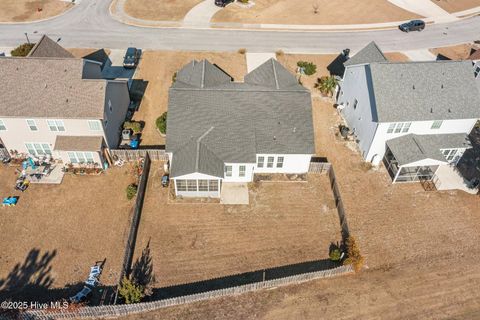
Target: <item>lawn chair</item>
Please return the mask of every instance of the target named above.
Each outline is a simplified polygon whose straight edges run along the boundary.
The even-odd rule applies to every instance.
[[[15,197],[8,197],[3,199],[2,206],[15,206],[17,203],[18,199]]]
[[[86,286],[84,286],[83,289],[74,296],[69,298],[70,302],[73,303],[80,303],[84,301],[91,295],[92,291],[92,289]]]

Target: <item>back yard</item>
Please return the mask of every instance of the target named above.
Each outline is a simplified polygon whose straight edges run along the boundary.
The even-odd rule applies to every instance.
[[[169,199],[167,190],[161,187],[161,172],[159,163],[154,163],[150,175],[136,248],[136,255],[140,256],[142,248],[150,247],[157,287],[162,287],[210,279],[269,268],[328,258],[330,244],[341,240],[339,221],[327,175],[310,175],[307,182],[264,182],[252,183],[250,187],[250,205],[230,206],[212,203],[193,203],[177,202]]]
[[[39,20],[55,16],[60,14],[72,6],[74,4],[60,0],[2,0],[0,7],[0,22],[22,22]]]
[[[125,190],[126,186],[134,181],[127,167],[121,169],[115,168],[100,176],[76,176],[66,175],[61,185],[32,185],[23,193],[14,190],[16,175],[13,167],[2,167],[0,169],[0,193],[3,197],[16,195],[20,197],[17,206],[0,208],[0,227],[2,238],[0,246],[0,291],[11,297],[8,291],[22,291],[22,296],[39,294],[43,297],[47,297],[46,290],[63,287],[85,281],[92,265],[97,261],[106,259],[105,267],[100,279],[103,285],[114,285],[118,279],[121,265],[123,261],[124,245],[128,232],[128,228],[133,202],[126,199]],[[65,293],[64,298],[74,294],[74,289]]]
[[[228,6],[219,12],[213,17],[212,22],[223,22],[275,24],[351,24],[377,23],[406,20],[416,18],[420,18],[416,14],[406,11],[392,4],[386,0],[357,1],[353,0],[338,1],[318,0],[307,0],[300,3],[295,1],[283,0],[255,0],[255,5],[251,8],[244,8],[234,4]]]

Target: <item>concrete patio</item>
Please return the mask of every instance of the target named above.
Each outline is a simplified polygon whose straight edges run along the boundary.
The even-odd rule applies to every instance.
[[[438,190],[453,190],[455,189],[464,191],[471,194],[477,194],[479,190],[476,188],[469,188],[468,183],[460,174],[455,168],[454,166],[448,165],[443,165],[438,168],[436,175],[437,179],[433,181],[435,181],[435,185]]]
[[[221,196],[220,203],[228,205],[249,205],[249,194],[248,187],[246,183],[227,183],[222,183]]]

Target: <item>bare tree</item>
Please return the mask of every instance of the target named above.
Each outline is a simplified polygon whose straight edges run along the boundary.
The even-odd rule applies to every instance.
[[[316,1],[312,6],[313,8],[314,14],[317,14],[319,10],[319,5]]]

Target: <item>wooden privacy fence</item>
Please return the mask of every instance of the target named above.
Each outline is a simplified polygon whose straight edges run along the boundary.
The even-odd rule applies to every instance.
[[[147,153],[152,161],[168,161],[168,156],[165,151],[166,150],[160,149],[110,149],[110,154],[112,158],[116,158],[121,159],[128,162],[131,161],[137,161],[142,158],[146,158]]]
[[[118,297],[118,289],[123,278],[126,274],[127,276],[130,271],[131,265],[136,242],[137,235],[144,199],[150,168],[151,162],[148,152],[143,163],[143,167],[142,174],[139,180],[134,211],[131,223],[130,228],[129,236],[126,244],[124,258],[122,268],[118,282],[117,291],[115,297],[115,304]]]
[[[307,273],[276,279],[222,289],[209,291],[190,295],[149,302],[126,305],[117,305],[93,307],[84,307],[74,311],[62,310],[55,310],[51,311],[41,310],[32,310],[26,311],[20,314],[19,318],[24,320],[37,319],[45,320],[50,319],[85,318],[118,317],[136,313],[140,313],[177,305],[196,302],[221,297],[237,295],[257,290],[273,288],[286,285],[296,284],[316,279],[326,278],[353,273],[353,269],[351,265],[342,266],[332,269]]]

